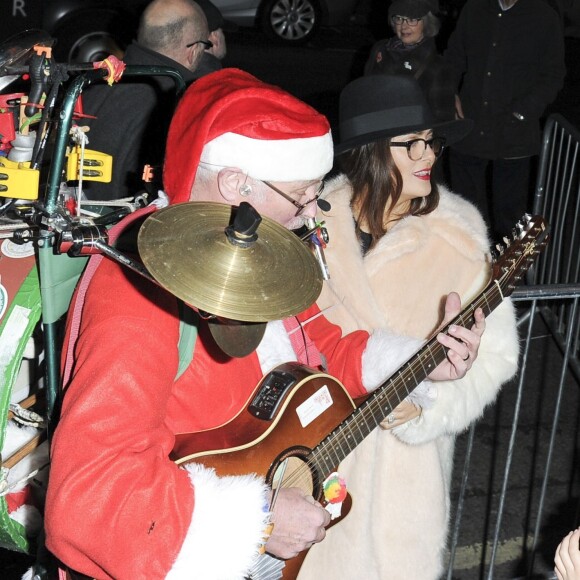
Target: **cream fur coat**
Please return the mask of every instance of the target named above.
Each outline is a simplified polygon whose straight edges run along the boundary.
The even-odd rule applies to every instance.
[[[435,383],[436,400],[420,417],[391,431],[377,429],[339,466],[353,498],[353,508],[346,519],[329,530],[326,540],[310,549],[298,580],[338,579],[343,580],[429,580],[441,577],[448,530],[450,480],[455,436],[482,415],[484,408],[494,400],[501,385],[515,374],[518,358],[518,342],[513,304],[507,299],[487,319],[478,357],[469,373],[461,380]],[[441,323],[445,296],[451,291],[457,291],[466,305],[485,287],[489,271],[488,254],[489,244],[484,223],[479,213],[470,203],[440,187],[441,200],[438,208],[428,216],[407,218],[397,223],[363,259],[356,236],[350,206],[351,188],[345,177],[339,177],[328,184],[325,197],[333,207],[322,216],[329,231],[330,241],[326,253],[331,279],[325,285],[319,304],[329,319],[342,326],[346,333],[360,327],[369,330],[386,326],[399,333],[421,338],[427,338]]]

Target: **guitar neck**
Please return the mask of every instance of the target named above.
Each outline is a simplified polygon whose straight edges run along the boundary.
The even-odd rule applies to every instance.
[[[311,459],[322,473],[329,473],[373,431],[395,407],[399,405],[446,357],[446,348],[437,341],[437,333],[414,355],[405,363],[388,379],[375,390],[353,413],[314,448],[311,453]],[[502,301],[505,295],[496,281],[490,283],[483,293],[444,328],[439,331],[447,333],[449,326],[454,325],[470,327],[473,322],[473,315],[476,308],[481,308],[487,317]]]

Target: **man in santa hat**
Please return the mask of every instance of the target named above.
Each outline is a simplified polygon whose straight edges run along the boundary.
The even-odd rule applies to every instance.
[[[52,448],[52,468],[47,500],[46,525],[48,547],[66,566],[94,578],[156,578],[243,579],[270,554],[284,560],[323,540],[330,514],[299,488],[281,489],[271,510],[271,490],[258,474],[221,477],[198,462],[179,467],[169,458],[178,433],[204,432],[225,424],[244,409],[260,378],[278,363],[301,360],[282,320],[269,323],[257,349],[244,357],[227,358],[211,339],[205,321],[200,320],[192,361],[178,378],[179,311],[175,296],[110,260],[102,260],[87,288],[78,333],[72,347],[74,362]],[[261,213],[289,227],[299,226],[307,216],[315,216],[315,201],[323,179],[332,166],[333,150],[329,124],[325,117],[286,92],[236,69],[225,69],[203,77],[191,86],[180,101],[169,131],[164,181],[171,204],[190,201],[216,201],[235,206],[247,200]],[[342,381],[354,398],[373,390],[419,347],[417,341],[390,334],[387,330],[352,333],[342,338],[340,329],[327,321],[314,306],[291,320],[300,322],[307,355],[316,355],[328,372]],[[474,361],[485,323],[479,311],[473,329],[459,328],[439,339],[449,350],[447,359],[430,376],[432,380],[462,377]],[[432,393],[427,380],[418,388],[426,406]],[[460,306],[450,302],[447,315],[455,314]]]

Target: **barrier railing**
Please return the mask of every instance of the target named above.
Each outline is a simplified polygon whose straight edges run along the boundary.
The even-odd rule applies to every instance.
[[[577,449],[580,430],[580,223],[580,132],[559,114],[548,118],[544,130],[532,213],[542,215],[550,226],[550,242],[527,277],[528,286],[516,289],[512,297],[518,307],[522,351],[519,372],[515,379],[503,388],[497,403],[467,433],[458,438],[452,494],[453,499],[447,579],[475,580],[498,578],[553,578],[553,556],[559,541],[580,522]]]
[[[574,284],[580,281],[580,131],[559,115],[552,115],[547,120],[544,130],[538,169],[538,175],[534,199],[533,213],[543,215],[550,227],[551,242],[528,277],[531,284]],[[541,313],[552,332],[560,348],[564,348],[564,337],[567,332],[566,322],[570,305],[551,302],[541,306]],[[572,339],[570,362],[572,370],[580,380],[580,329],[577,324]]]
[[[580,285],[540,285],[517,289],[511,297],[525,314],[520,325],[522,348],[520,369],[515,379],[505,387],[497,404],[500,409],[492,409],[459,440],[453,495],[457,495],[453,511],[447,579],[516,578],[552,578],[554,551],[561,538],[579,524],[575,493],[576,441],[578,434],[578,383],[570,367],[579,312]],[[541,315],[544,308],[558,308],[567,313],[568,318],[561,321],[566,333],[561,344],[556,345],[553,334]],[[480,441],[487,436],[489,457],[481,457],[487,446]],[[548,361],[545,354],[555,345]]]

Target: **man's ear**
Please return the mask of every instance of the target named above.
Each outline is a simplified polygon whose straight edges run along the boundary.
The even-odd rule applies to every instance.
[[[192,67],[195,60],[195,52],[196,46],[185,48],[185,52],[183,52],[183,59],[181,62],[181,64],[190,70],[192,70]]]
[[[203,49],[203,45],[196,45],[188,48],[184,56],[185,60],[184,66],[193,72],[196,69],[202,57],[204,51]]]
[[[240,191],[245,185],[247,189],[248,175],[238,168],[224,168],[219,171],[217,179],[219,193],[226,203],[233,205],[237,205],[240,201]]]

